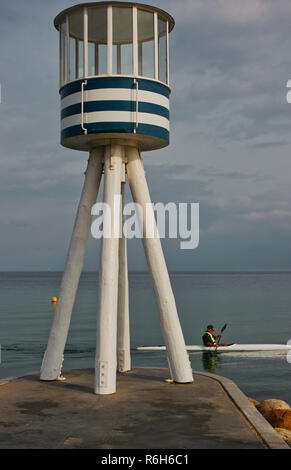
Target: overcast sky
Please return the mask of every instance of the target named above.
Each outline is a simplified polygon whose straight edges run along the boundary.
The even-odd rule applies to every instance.
[[[171,142],[169,147],[143,155],[153,202],[200,202],[200,243],[196,250],[180,250],[180,240],[162,241],[169,270],[250,269],[291,269],[291,158],[290,154],[291,106],[286,100],[286,83],[291,77],[291,1],[287,0],[161,0],[146,2],[168,11],[177,23],[170,36],[171,120]],[[0,221],[1,227],[0,270],[63,270],[81,187],[88,154],[63,148],[59,144],[58,37],[52,20],[62,10],[75,4],[64,0],[36,0],[14,1],[0,0],[0,78],[2,94],[0,109]],[[128,241],[130,270],[145,270],[146,264],[140,241]],[[98,270],[99,242],[90,237],[84,269]]]

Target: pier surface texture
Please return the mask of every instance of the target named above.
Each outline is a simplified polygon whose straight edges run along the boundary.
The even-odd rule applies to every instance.
[[[67,381],[39,382],[39,375],[35,373],[16,378],[0,380],[1,421],[0,419],[0,449],[70,449],[74,448],[87,449],[267,449],[290,449],[232,381],[214,374],[194,373],[194,382],[189,384],[167,383],[168,369],[136,368],[131,371],[117,376],[117,393],[110,395],[97,395],[93,393],[94,381],[94,369],[72,369],[63,371]]]

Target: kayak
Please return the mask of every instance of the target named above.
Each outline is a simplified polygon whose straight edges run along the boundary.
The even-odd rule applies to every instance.
[[[195,345],[187,345],[186,347],[187,351],[196,352],[211,351],[215,351],[220,353],[231,352],[241,352],[264,351],[284,351],[288,352],[291,348],[291,345],[283,344],[234,344],[236,343],[226,346],[219,346],[218,348],[210,347]],[[144,351],[161,351],[166,350],[166,346],[141,346],[136,348],[137,350]]]

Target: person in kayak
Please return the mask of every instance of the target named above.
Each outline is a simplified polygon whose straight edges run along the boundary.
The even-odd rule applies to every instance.
[[[202,335],[202,339],[204,346],[215,347],[215,348],[219,347],[219,345],[216,341],[222,336],[222,333],[221,333],[216,336],[213,335],[215,329],[213,325],[209,325],[208,324],[207,329]]]

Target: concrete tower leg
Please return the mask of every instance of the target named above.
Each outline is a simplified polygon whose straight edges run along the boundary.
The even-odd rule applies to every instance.
[[[129,371],[131,368],[130,345],[129,307],[128,280],[127,249],[127,244],[126,237],[123,232],[123,229],[125,221],[125,215],[122,213],[125,205],[125,188],[126,184],[125,179],[125,167],[121,184],[122,212],[121,218],[122,228],[122,235],[119,241],[119,268],[118,291],[118,305],[117,328],[117,347],[118,371],[121,372]]]
[[[104,185],[104,198],[105,208],[103,222],[103,236],[101,244],[101,250],[99,276],[99,313],[97,323],[96,354],[95,361],[95,381],[94,392],[97,394],[110,394],[115,393],[116,389],[117,351],[117,315],[118,293],[118,273],[119,269],[118,265],[119,247],[120,221],[120,205],[121,179],[122,159],[124,150],[122,146],[118,145],[109,145],[106,147],[104,171],[105,176]]]
[[[156,229],[155,219],[142,161],[137,148],[131,147],[126,147],[127,167],[127,174],[134,202],[138,204],[142,207],[143,215],[142,227],[143,239],[143,244],[153,284],[157,304],[160,316],[160,321],[166,347],[167,351],[168,361],[172,378],[175,382],[182,383],[193,382],[193,375],[182,332],[178,316],[174,297],[165,261],[159,236],[151,237],[145,235],[151,233]]]
[[[60,289],[59,299],[55,310],[53,322],[47,347],[42,364],[40,378],[42,380],[55,380],[60,376],[63,359],[63,355],[69,328],[72,311],[83,265],[87,241],[91,223],[91,210],[92,206],[96,201],[102,174],[104,147],[98,147],[90,152],[87,169],[85,175],[85,180],[76,217],[67,258]]]

